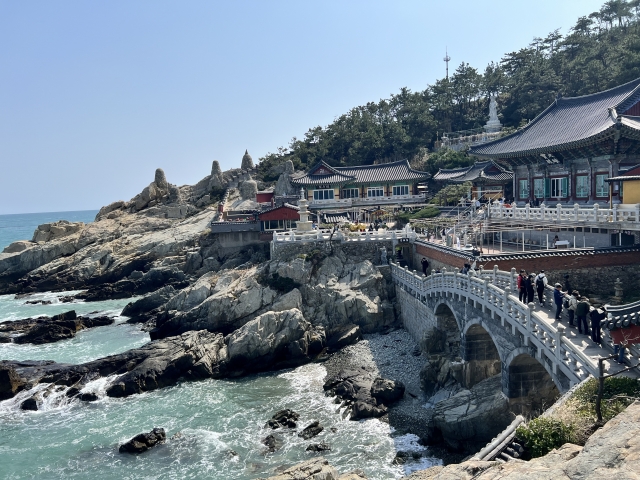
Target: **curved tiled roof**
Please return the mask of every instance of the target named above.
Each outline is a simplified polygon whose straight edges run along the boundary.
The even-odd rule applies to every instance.
[[[640,77],[632,82],[598,93],[577,97],[558,98],[546,109],[524,128],[506,137],[470,148],[469,154],[481,156],[508,158],[557,151],[596,142],[604,136],[614,135],[614,130],[617,120],[631,130],[640,129],[640,118],[620,115],[640,100]]]
[[[331,167],[323,161],[311,168],[308,173],[300,174],[291,176],[292,183],[299,185],[334,184],[341,183],[365,184],[370,183],[406,181],[419,181],[427,179],[429,175],[427,172],[422,172],[411,168],[407,160],[400,161],[377,165],[370,165],[351,167]],[[320,175],[315,173],[320,171]]]
[[[468,167],[464,167],[453,169],[441,169],[433,176],[433,180],[458,182],[473,181],[479,179],[490,181],[510,181],[513,177],[513,172],[507,170],[491,160],[476,163]],[[493,172],[486,170],[497,170]]]

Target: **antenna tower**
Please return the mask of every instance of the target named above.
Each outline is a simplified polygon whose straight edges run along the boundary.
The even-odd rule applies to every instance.
[[[445,57],[442,59],[445,61],[446,65],[446,78],[448,81],[448,64],[451,59],[449,55],[448,54],[447,47],[445,50]]]

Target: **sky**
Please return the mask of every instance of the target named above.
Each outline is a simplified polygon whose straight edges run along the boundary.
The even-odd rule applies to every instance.
[[[210,172],[212,160],[219,160],[223,170],[239,167],[246,148],[255,161],[316,126],[325,126],[352,107],[385,98],[405,87],[418,92],[445,75],[445,47],[451,56],[450,71],[464,61],[483,71],[486,65],[558,28],[565,34],[578,18],[599,9],[604,0],[447,0],[403,0],[385,1],[343,0],[123,1],[96,2],[57,0],[19,2],[0,0],[0,214],[97,209],[116,200],[129,200],[153,180],[155,168],[163,168],[170,184],[194,184]]]

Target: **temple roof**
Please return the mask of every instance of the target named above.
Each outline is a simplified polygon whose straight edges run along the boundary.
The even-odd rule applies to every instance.
[[[623,114],[640,101],[640,77],[632,82],[598,93],[577,97],[558,98],[531,122],[519,131],[500,139],[470,148],[469,153],[480,157],[499,158],[519,157],[552,152],[585,146],[616,135],[616,130],[620,130],[620,135],[638,138],[640,131],[640,118]]]
[[[292,183],[299,185],[344,184],[350,183],[355,184],[361,184],[404,181],[419,181],[427,179],[429,175],[427,172],[422,172],[411,168],[407,160],[377,165],[371,165],[351,167],[332,167],[324,162],[320,162],[310,169],[309,172],[301,174],[295,174],[291,176]]]
[[[615,177],[611,177],[604,180],[608,182],[619,181],[640,180],[640,164],[631,168],[625,172]]]
[[[476,162],[472,166],[452,169],[441,169],[433,176],[433,180],[442,181],[449,181],[459,183],[470,181],[475,181],[479,180],[501,182],[511,181],[513,177],[513,173],[489,159],[488,161]]]

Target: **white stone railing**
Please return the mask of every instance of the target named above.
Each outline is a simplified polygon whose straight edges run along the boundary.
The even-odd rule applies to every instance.
[[[587,207],[582,207],[576,203],[573,207],[560,205],[548,206],[543,203],[540,207],[532,207],[528,205],[523,207],[511,206],[506,208],[504,205],[494,204],[489,207],[489,219],[494,220],[513,220],[548,222],[579,223],[581,224],[590,223],[629,222],[640,223],[640,204],[627,204],[613,205],[613,208],[603,207],[597,204]]]
[[[414,203],[426,201],[426,194],[419,194],[417,195],[403,195],[385,196],[358,198],[339,198],[323,200],[309,200],[309,207],[325,207],[338,206],[342,207],[361,206],[396,203]]]
[[[537,349],[538,360],[553,377],[560,371],[574,384],[579,382],[591,375],[598,376],[598,369],[596,363],[570,342],[564,335],[564,327],[555,328],[534,310],[533,304],[527,305],[519,301],[517,296],[511,295],[515,288],[517,275],[515,269],[510,272],[499,271],[496,266],[493,270],[482,270],[468,275],[455,272],[432,273],[428,276],[422,276],[392,262],[391,267],[394,281],[406,291],[424,303],[429,296],[438,295],[465,297],[485,311],[490,311],[492,316],[498,315],[503,327],[510,329],[513,335],[522,334],[525,345],[533,344]],[[542,358],[543,353],[549,362]]]
[[[344,233],[341,231],[335,231],[332,236],[331,230],[323,229],[319,229],[308,232],[301,232],[296,230],[292,230],[284,232],[275,232],[273,236],[273,242],[307,242],[328,241],[330,240],[344,242],[381,241],[392,241],[397,242],[404,240],[408,242],[414,242],[417,238],[417,234],[413,231],[408,232],[405,230],[400,231],[381,229],[375,231],[355,232]]]

